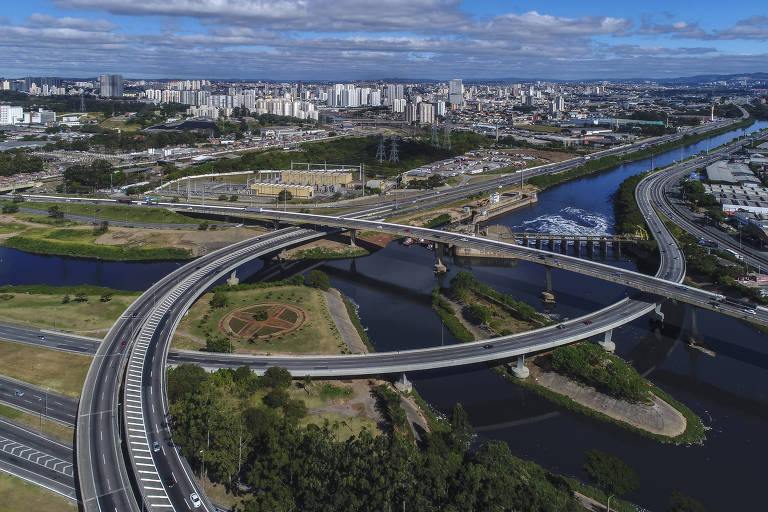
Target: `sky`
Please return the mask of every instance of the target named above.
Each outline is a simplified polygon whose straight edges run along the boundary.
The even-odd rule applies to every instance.
[[[40,76],[91,77],[103,73],[120,73],[129,78],[183,78],[297,80],[372,80],[385,78],[438,79],[565,79],[663,78],[707,74],[768,72],[768,8],[765,1],[653,0],[634,2],[597,0],[530,3],[511,0],[0,0],[0,77]]]

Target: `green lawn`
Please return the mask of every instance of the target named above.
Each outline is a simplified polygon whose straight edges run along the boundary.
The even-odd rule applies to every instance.
[[[31,253],[89,258],[115,261],[140,260],[169,260],[188,259],[192,257],[189,251],[178,248],[145,246],[135,247],[124,245],[110,245],[96,244],[95,240],[101,235],[96,233],[89,227],[84,226],[75,228],[30,228],[5,240],[3,244],[7,247]]]
[[[196,220],[163,208],[138,206],[100,205],[96,204],[70,203],[24,202],[19,206],[25,208],[46,211],[52,206],[57,205],[64,213],[93,217],[97,221],[117,221],[151,223],[187,224],[195,224]]]
[[[80,396],[83,384],[93,357],[77,354],[40,348],[13,342],[0,340],[0,374],[68,395],[76,398]]]
[[[79,332],[90,336],[101,337],[137,297],[140,293],[124,293],[114,294],[108,302],[100,301],[103,294],[112,292],[95,289],[72,287],[58,289],[54,288],[39,290],[46,293],[28,293],[24,288],[4,287],[0,289],[0,320],[13,323],[53,328],[66,331]],[[79,302],[73,300],[80,289],[86,294],[87,301]],[[70,298],[70,302],[62,303],[67,294]]]
[[[77,503],[51,491],[8,474],[0,472],[0,495],[2,499],[0,503],[0,512],[41,512],[78,511]]]
[[[212,294],[208,293],[200,297],[180,323],[173,341],[173,348],[204,349],[206,337],[223,336],[219,328],[219,321],[232,310],[258,302],[276,302],[294,305],[306,311],[308,318],[303,327],[296,331],[276,339],[249,341],[232,340],[232,348],[233,352],[284,353],[309,353],[338,354],[344,346],[339,333],[330,315],[325,297],[320,290],[301,285],[260,288],[226,292],[229,304],[224,308],[212,309],[209,304]]]

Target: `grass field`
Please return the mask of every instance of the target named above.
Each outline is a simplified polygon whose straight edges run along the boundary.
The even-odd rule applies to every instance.
[[[103,336],[117,319],[137,297],[138,293],[115,295],[107,302],[102,302],[100,293],[88,289],[87,302],[75,302],[75,297],[78,287],[62,289],[59,293],[53,289],[46,293],[33,293],[17,292],[12,288],[5,289],[0,296],[0,320],[13,323],[47,327],[98,337]],[[61,302],[66,294],[72,299],[67,303]]]
[[[123,132],[136,132],[140,130],[141,126],[137,123],[130,122],[130,120],[126,118],[118,117],[112,117],[107,119],[106,119],[100,123],[101,127],[109,129],[119,129]]]
[[[196,220],[162,208],[137,206],[102,205],[96,204],[32,202],[27,201],[19,205],[24,208],[40,210],[47,212],[48,208],[55,205],[60,207],[65,213],[92,217],[97,221],[107,220],[131,222],[181,224],[195,224]]]
[[[0,374],[71,396],[76,398],[80,396],[83,384],[92,359],[88,356],[46,349],[0,340]]]
[[[26,229],[24,225],[18,223],[8,222],[0,222],[0,234],[5,234],[17,232]]]
[[[276,302],[294,305],[306,311],[308,317],[306,323],[298,330],[275,339],[268,340],[246,341],[232,340],[232,348],[233,352],[284,353],[309,353],[332,354],[340,353],[344,344],[332,319],[323,293],[316,289],[300,285],[263,288],[225,292],[228,298],[228,305],[224,308],[212,309],[209,304],[212,294],[208,293],[200,297],[180,323],[173,341],[173,348],[196,349],[204,349],[206,337],[218,337],[223,335],[219,329],[219,321],[232,310],[258,302]]]
[[[60,495],[11,475],[0,472],[0,495],[2,499],[0,503],[0,512],[41,512],[78,511],[78,506],[75,502]]]
[[[101,259],[114,261],[143,260],[174,260],[191,258],[190,252],[184,249],[168,247],[163,247],[95,244],[96,239],[101,235],[93,232],[91,228],[87,226],[72,228],[32,227],[5,240],[4,245],[10,248],[32,253]]]
[[[40,415],[27,412],[0,403],[0,416],[10,419],[37,430],[41,430],[41,426]],[[49,420],[44,418],[42,422],[42,432],[43,432],[63,441],[70,443],[74,443],[74,428],[63,425],[55,421]]]

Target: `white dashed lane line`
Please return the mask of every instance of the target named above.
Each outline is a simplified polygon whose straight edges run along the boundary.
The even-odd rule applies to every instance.
[[[69,476],[73,476],[73,466],[72,462],[63,460],[22,444],[0,436],[0,451],[29,461],[38,465]]]

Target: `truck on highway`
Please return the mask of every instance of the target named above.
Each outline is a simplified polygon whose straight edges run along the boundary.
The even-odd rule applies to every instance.
[[[246,212],[251,213],[260,213],[264,210],[260,207],[247,207],[243,210]]]

